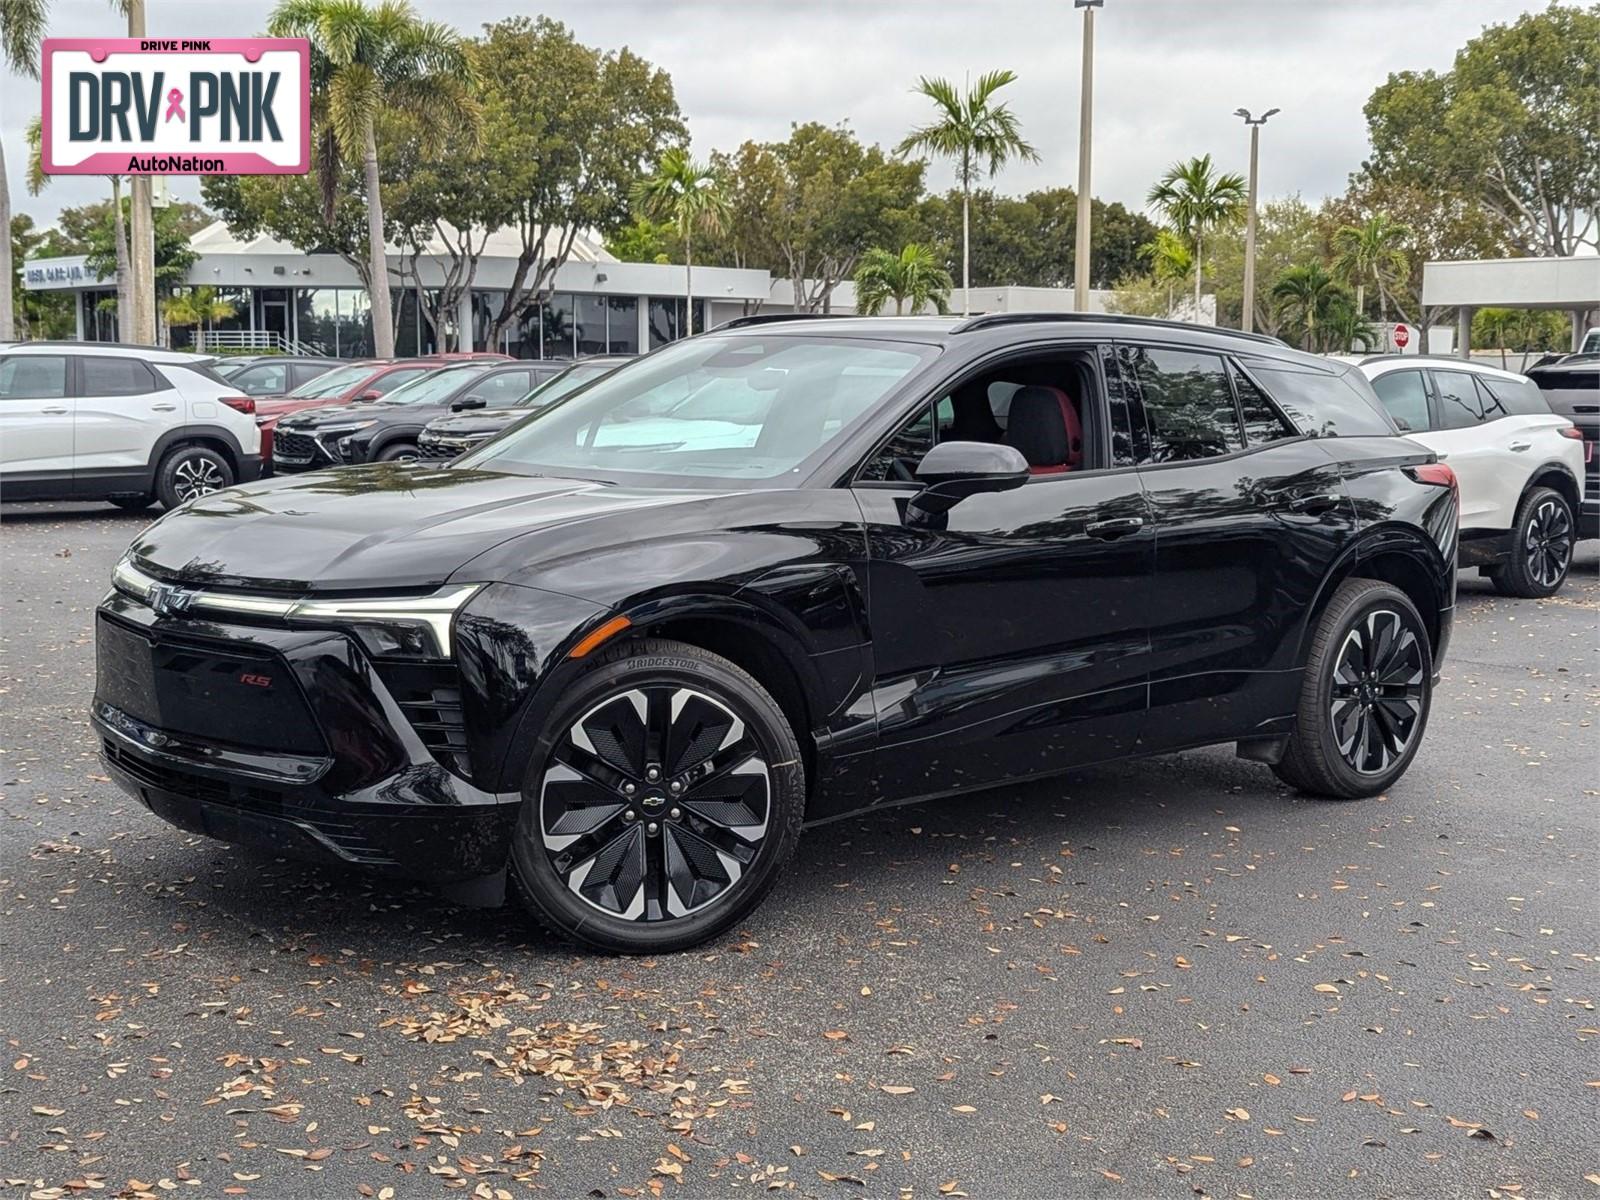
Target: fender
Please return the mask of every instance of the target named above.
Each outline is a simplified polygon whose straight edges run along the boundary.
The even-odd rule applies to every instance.
[[[367,445],[363,461],[370,462],[375,461],[377,455],[394,442],[399,441],[415,444],[423,425],[387,427],[380,429]]]
[[[1410,527],[1397,524],[1386,524],[1369,528],[1346,546],[1330,566],[1309,605],[1296,640],[1296,663],[1304,663],[1307,641],[1331,594],[1346,579],[1359,574],[1361,563],[1387,551],[1400,551],[1411,555],[1422,554],[1435,579],[1454,578],[1454,562],[1447,564],[1439,547]],[[1453,605],[1453,597],[1447,593],[1440,593],[1438,606],[1445,610]]]
[[[1524,492],[1535,480],[1553,473],[1560,475],[1565,481],[1571,484],[1575,496],[1580,504],[1586,496],[1583,483],[1565,462],[1553,458],[1541,464],[1529,472],[1528,483],[1524,488]],[[1574,512],[1574,519],[1578,515]]]
[[[251,454],[244,452],[236,436],[224,427],[205,424],[188,424],[166,431],[156,440],[148,465],[148,482],[153,485],[156,470],[165,453],[175,444],[202,439],[211,439],[223,442],[233,460],[236,474],[241,482],[245,481],[246,463],[249,458],[259,458],[259,448]]]

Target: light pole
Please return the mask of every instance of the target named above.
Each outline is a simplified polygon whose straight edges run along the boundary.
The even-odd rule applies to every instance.
[[[1080,131],[1074,288],[1074,309],[1080,312],[1088,312],[1091,244],[1091,167],[1094,12],[1103,5],[1103,0],[1074,0],[1074,6],[1083,11],[1082,59],[1080,109]]]
[[[1257,217],[1258,153],[1260,128],[1272,116],[1281,111],[1277,108],[1269,109],[1258,118],[1253,117],[1247,109],[1239,108],[1234,111],[1250,127],[1250,144],[1243,294],[1241,329],[1246,332],[1253,331],[1255,278],[1255,258]]]

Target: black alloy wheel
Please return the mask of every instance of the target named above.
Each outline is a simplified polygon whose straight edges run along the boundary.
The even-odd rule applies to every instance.
[[[761,899],[796,840],[804,790],[792,732],[774,700],[733,664],[688,645],[665,654],[654,648],[672,643],[646,642],[627,647],[588,676],[598,687],[577,689],[584,698],[555,720],[529,779],[512,864],[524,897],[539,917],[563,935],[610,951],[651,952],[691,946],[737,920]]]
[[[1524,496],[1519,506],[1508,559],[1491,574],[1490,578],[1497,591],[1505,595],[1526,598],[1545,598],[1557,592],[1565,581],[1571,563],[1575,541],[1575,526],[1569,502],[1559,492],[1548,488],[1534,488]]]
[[[1411,600],[1397,588],[1380,581],[1356,578],[1339,585],[1314,626],[1302,674],[1300,702],[1282,760],[1273,767],[1281,779],[1303,792],[1322,797],[1349,798],[1377,795],[1397,781],[1416,755],[1424,734],[1431,703],[1433,667],[1429,629]]]

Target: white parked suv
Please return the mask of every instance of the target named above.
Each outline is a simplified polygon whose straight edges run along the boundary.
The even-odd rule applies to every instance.
[[[1427,446],[1454,470],[1460,486],[1460,566],[1477,566],[1503,595],[1544,598],[1556,592],[1565,580],[1578,534],[1577,517],[1584,499],[1585,453],[1581,434],[1568,419],[1554,414],[1536,385],[1524,376],[1463,360],[1414,356],[1369,357],[1360,366],[1382,403],[1406,435]]]
[[[86,342],[29,342],[0,347],[0,499],[11,500],[104,499],[127,509],[142,509],[158,499],[168,509],[194,497],[261,475],[261,437],[254,418],[254,401],[241,395],[196,355],[148,347]]]

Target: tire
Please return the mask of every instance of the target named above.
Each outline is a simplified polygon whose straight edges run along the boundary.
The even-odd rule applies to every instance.
[[[370,461],[379,462],[416,461],[419,455],[418,447],[412,443],[401,442],[386,446]]]
[[[1560,493],[1548,488],[1538,487],[1529,490],[1519,503],[1511,537],[1512,543],[1508,559],[1493,570],[1489,577],[1496,591],[1502,595],[1523,598],[1543,598],[1555,594],[1563,585],[1571,565],[1576,529],[1571,506]]]
[[[805,772],[794,730],[771,694],[738,666],[701,648],[661,639],[639,639],[609,650],[563,695],[533,747],[511,852],[510,877],[522,904],[539,923],[565,939],[609,953],[648,954],[684,950],[714,937],[746,917],[771,889],[797,844],[805,805]],[[647,722],[665,730],[664,744],[654,750],[645,736]],[[649,755],[659,753],[659,776],[651,780]]]
[[[135,496],[121,496],[109,498],[109,502],[120,509],[127,511],[142,511],[151,506],[155,501],[155,497],[151,495],[137,495]]]
[[[215,450],[196,444],[187,444],[174,447],[165,454],[157,469],[155,483],[156,497],[165,509],[173,509],[187,500],[231,486],[234,481],[233,470],[225,458]]]
[[[1377,795],[1394,784],[1408,768],[1424,736],[1431,703],[1433,663],[1426,624],[1407,596],[1389,584],[1353,578],[1339,585],[1317,625],[1304,671],[1296,722],[1284,755],[1273,771],[1289,785],[1314,796],[1345,799]],[[1367,678],[1366,651],[1376,649],[1380,659]]]

